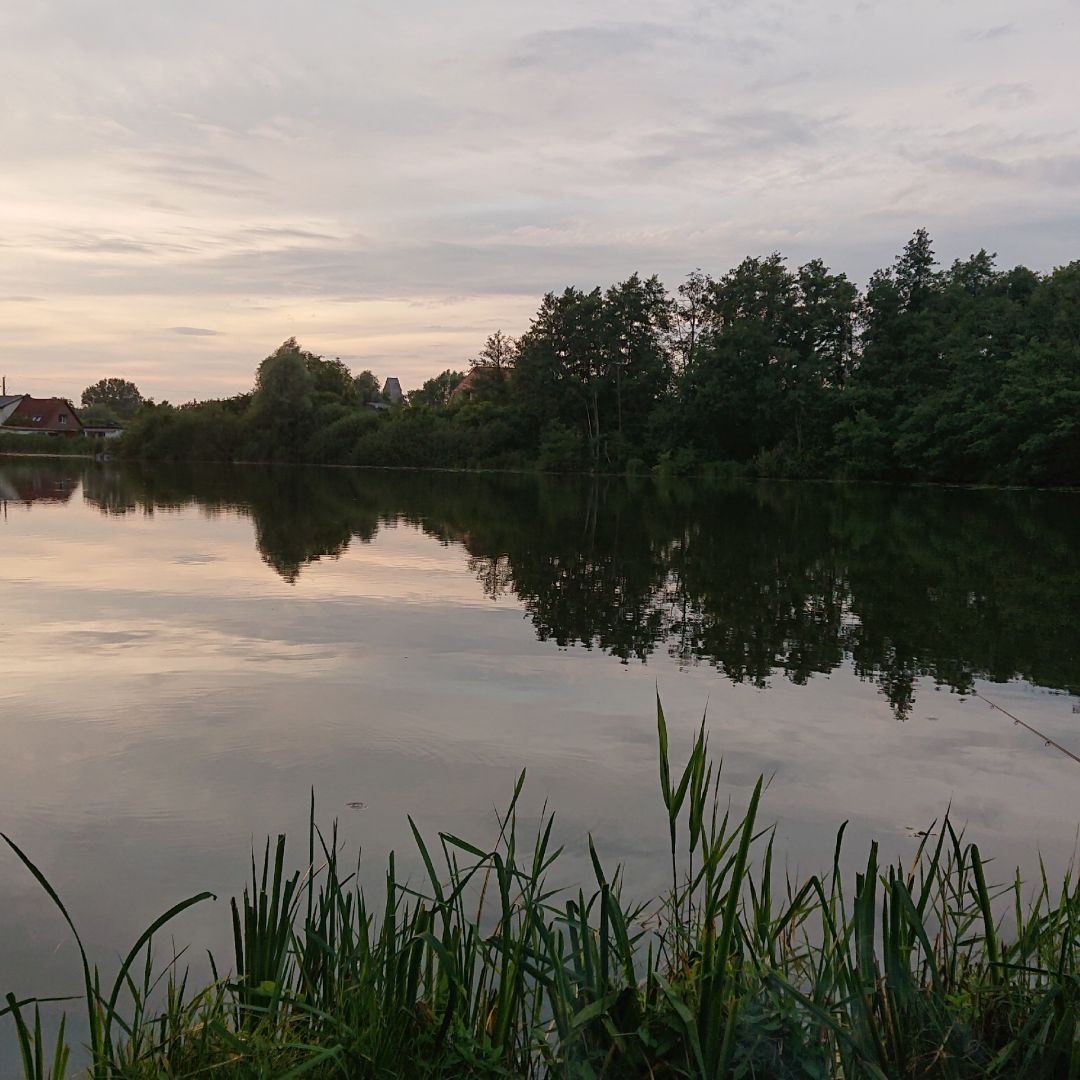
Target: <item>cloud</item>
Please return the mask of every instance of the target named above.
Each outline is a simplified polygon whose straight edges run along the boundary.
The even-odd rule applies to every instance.
[[[1035,170],[1043,181],[1068,188],[1073,188],[1080,183],[1080,154],[1067,153],[1059,155],[1041,158],[1032,163]]]
[[[981,42],[992,42],[1016,34],[1017,29],[1014,23],[1005,23],[969,32],[966,36],[967,40]]]
[[[653,51],[670,43],[688,40],[689,30],[651,21],[583,25],[534,32],[523,36],[508,61],[511,67],[578,67],[582,64],[611,64],[634,54]]]
[[[184,6],[55,0],[0,15],[0,60],[9,76],[0,130],[5,155],[0,177],[0,297],[48,297],[48,304],[4,299],[12,371],[29,379],[46,366],[60,381],[105,369],[135,370],[155,395],[178,400],[246,387],[256,362],[292,332],[316,351],[367,358],[415,383],[473,353],[492,328],[520,333],[544,290],[620,281],[636,269],[674,283],[693,265],[720,273],[748,254],[780,249],[794,262],[817,256],[860,281],[888,261],[918,223],[930,227],[945,261],[983,245],[1042,269],[1074,259],[1080,246],[1079,123],[1071,104],[1079,10],[1062,0],[1047,0],[1014,24],[974,0],[915,0],[901,15],[894,4],[823,0],[814,8],[784,0],[676,0],[582,7],[579,0],[552,0],[541,6],[482,0],[452,8],[426,0],[395,6],[315,0]]]
[[[106,236],[100,237],[74,234],[59,242],[71,250],[102,255],[161,255],[160,248],[153,243],[117,236]]]
[[[921,159],[928,165],[938,170],[999,181],[1019,180],[1026,183],[1072,188],[1080,182],[1080,155],[1071,153],[1044,155],[1032,155],[1008,159],[998,156],[960,151],[926,155]]]
[[[509,69],[558,70],[578,74],[599,70],[610,71],[613,66],[628,63],[636,70],[644,60],[658,55],[673,56],[676,63],[685,62],[688,56],[720,56],[741,64],[750,64],[768,55],[775,48],[769,38],[751,29],[715,36],[704,21],[684,23],[664,23],[648,20],[580,25],[525,34],[510,54],[507,63]]]
[[[718,166],[744,165],[749,161],[786,155],[787,159],[830,138],[837,126],[843,123],[843,116],[817,116],[792,110],[760,108],[718,111],[640,136],[630,156],[636,165],[646,170],[688,170],[693,173]]]
[[[147,157],[132,163],[132,171],[140,171],[170,186],[213,194],[222,194],[235,198],[245,198],[261,194],[264,190],[267,178],[257,170],[246,164],[213,154],[163,148],[157,150]]]
[[[964,91],[965,98],[974,106],[984,106],[1000,109],[1012,109],[1030,105],[1038,100],[1038,93],[1032,84],[1027,82],[1010,82],[970,88]]]

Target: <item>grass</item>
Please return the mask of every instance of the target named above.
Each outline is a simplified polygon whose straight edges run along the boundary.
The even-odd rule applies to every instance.
[[[173,917],[209,895],[196,895],[170,909],[140,936],[108,988],[88,961],[59,895],[23,851],[4,838],[68,921],[83,957],[83,1001],[89,1022],[88,1075],[96,1078],[249,1077],[526,1077],[599,1078],[722,1077],[861,1078],[1080,1077],[1078,949],[1080,898],[1070,870],[1054,891],[1043,867],[1036,882],[991,886],[982,854],[945,820],[927,834],[909,866],[880,864],[875,844],[852,882],[841,873],[842,827],[828,872],[796,882],[774,867],[772,829],[759,823],[760,779],[745,810],[734,811],[724,798],[702,725],[685,768],[672,772],[664,713],[657,702],[660,780],[671,845],[671,890],[650,906],[627,902],[620,870],[609,873],[589,839],[593,878],[585,889],[557,892],[548,884],[561,851],[552,847],[552,814],[525,845],[517,832],[520,778],[490,850],[443,832],[432,845],[411,825],[425,872],[422,888],[399,881],[391,854],[383,903],[372,907],[341,856],[335,829],[326,837],[316,825],[313,801],[305,870],[288,873],[284,836],[252,860],[250,885],[231,907],[235,951],[227,974],[212,962],[213,982],[193,991],[177,957],[155,971],[151,941]],[[43,1047],[38,1002],[6,998],[27,1078],[59,1080],[68,1065],[63,1027],[54,1045]]]

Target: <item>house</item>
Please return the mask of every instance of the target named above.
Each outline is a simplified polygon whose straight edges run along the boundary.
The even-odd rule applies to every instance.
[[[511,369],[478,364],[473,366],[469,372],[454,389],[450,396],[450,402],[471,401],[487,397],[510,378],[512,373]]]
[[[401,405],[403,401],[403,394],[399,380],[395,377],[390,377],[386,379],[382,392],[384,398],[390,405]]]
[[[6,395],[0,396],[0,425],[3,425],[23,399],[23,395]]]
[[[0,430],[5,434],[29,435],[38,434],[73,437],[82,434],[83,426],[70,401],[58,398],[36,398],[24,394],[10,406],[10,398],[2,398],[0,406]]]
[[[386,411],[396,406],[403,405],[404,397],[399,380],[395,377],[388,377],[385,381],[381,393],[381,400],[366,402],[367,408],[380,412]]]
[[[82,428],[83,434],[89,438],[97,438],[109,440],[119,438],[123,433],[123,428],[114,423],[107,423],[94,425],[84,424]]]

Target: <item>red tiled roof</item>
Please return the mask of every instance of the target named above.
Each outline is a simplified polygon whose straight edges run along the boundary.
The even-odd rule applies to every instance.
[[[26,396],[7,421],[4,426],[14,428],[47,432],[76,432],[82,430],[82,424],[69,400],[55,398],[39,399]]]

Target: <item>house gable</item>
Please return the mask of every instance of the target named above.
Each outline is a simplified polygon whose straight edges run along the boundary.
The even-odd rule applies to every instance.
[[[18,402],[16,406],[1,423],[5,430],[27,434],[33,433],[78,435],[82,432],[83,426],[71,402],[65,399],[53,398],[38,399],[25,395]]]
[[[3,425],[22,402],[24,395],[5,395],[0,397],[0,425]]]

